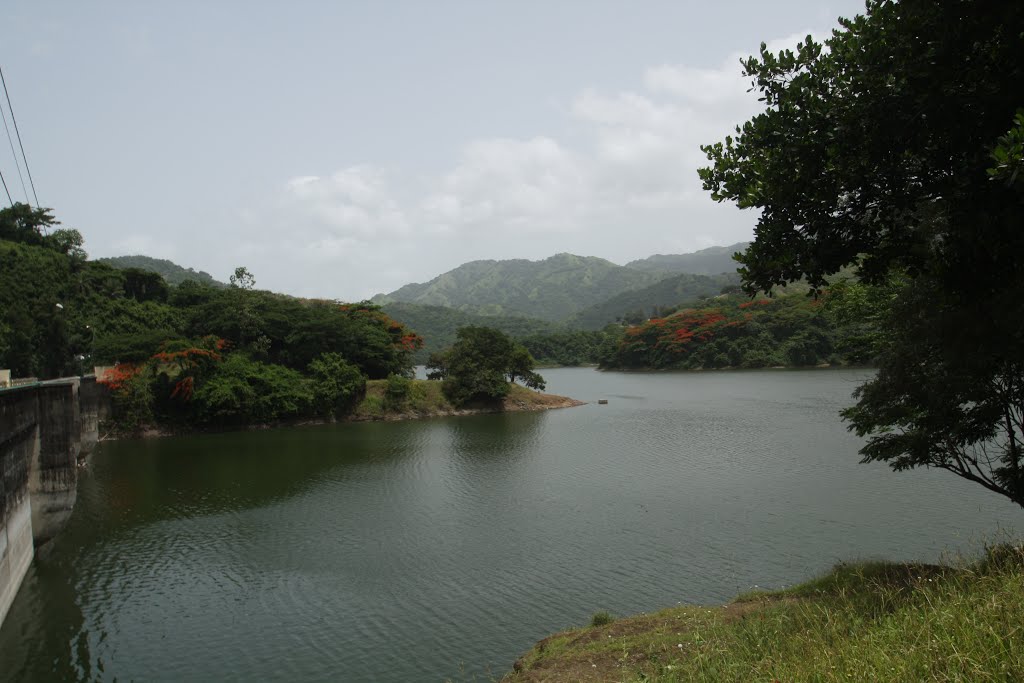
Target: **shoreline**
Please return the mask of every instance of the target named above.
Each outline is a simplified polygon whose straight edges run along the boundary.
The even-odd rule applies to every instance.
[[[577,407],[588,403],[569,397],[533,391],[513,384],[509,393],[499,405],[481,405],[458,408],[436,400],[440,394],[439,390],[434,392],[433,401],[409,401],[399,409],[384,408],[381,402],[383,391],[380,380],[368,382],[367,395],[351,413],[341,417],[319,418],[305,418],[274,423],[178,428],[171,426],[150,425],[131,433],[125,433],[112,430],[100,436],[98,442],[162,438],[193,435],[268,430],[272,429],[348,423],[387,422],[519,412],[538,412],[555,409]],[[425,383],[429,380],[417,380]]]
[[[653,612],[617,617],[606,612],[595,612],[589,625],[558,631],[536,642],[514,662],[500,683],[566,683],[618,681],[661,681],[676,683],[693,680],[737,681],[944,680],[1017,680],[1024,667],[1014,626],[1019,618],[1020,593],[1024,584],[1024,547],[1011,542],[986,547],[978,559],[959,558],[947,564],[874,560],[837,564],[831,570],[788,588],[741,593],[724,605],[678,605]]]

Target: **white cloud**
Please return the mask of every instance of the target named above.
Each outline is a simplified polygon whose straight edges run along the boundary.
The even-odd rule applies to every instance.
[[[521,230],[529,232],[574,230],[580,224],[578,215],[587,203],[589,186],[584,162],[549,138],[518,140],[496,138],[476,141],[466,146],[456,167],[444,175],[422,202],[420,207],[426,223],[439,232],[450,233],[465,230]]]
[[[409,222],[398,200],[392,193],[392,188],[383,170],[367,166],[355,166],[340,170],[328,177],[302,176],[291,179],[285,183],[277,209],[282,219],[291,223],[290,229],[314,238],[314,242],[322,240],[328,245],[331,241],[403,236],[409,232]]]
[[[306,272],[302,293],[359,298],[415,280],[426,280],[467,260],[486,258],[540,258],[561,251],[600,256],[621,262],[655,253],[677,253],[750,238],[756,215],[713,203],[702,189],[696,170],[707,161],[698,146],[719,140],[761,108],[734,54],[715,68],[662,64],[639,74],[636,91],[603,92],[596,88],[582,89],[570,102],[567,121],[571,134],[565,141],[543,136],[521,139],[497,137],[467,141],[450,169],[416,180],[369,165],[349,166],[329,176],[304,175],[284,182],[275,205],[264,214],[250,214],[253,227],[267,243],[251,257],[268,265],[292,263]],[[795,46],[807,32],[771,42],[772,50]]]

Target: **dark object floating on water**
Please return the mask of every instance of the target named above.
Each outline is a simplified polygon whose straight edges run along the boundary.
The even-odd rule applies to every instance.
[[[597,403],[601,405],[608,404],[608,399],[599,399]]]

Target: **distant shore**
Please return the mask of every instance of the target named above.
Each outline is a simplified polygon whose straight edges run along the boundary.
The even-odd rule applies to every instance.
[[[147,439],[203,433],[234,431],[252,431],[290,427],[352,422],[396,421],[511,412],[530,412],[579,406],[587,403],[568,397],[534,391],[516,384],[511,384],[509,394],[499,403],[457,407],[448,402],[441,390],[441,382],[428,380],[412,380],[408,396],[399,401],[388,401],[385,392],[386,380],[371,380],[367,382],[366,394],[349,415],[336,418],[309,418],[270,424],[224,425],[183,428],[175,425],[149,425],[137,431],[129,433],[112,430],[104,434],[102,428],[100,441],[143,438]]]
[[[441,381],[413,380],[409,395],[404,401],[389,405],[385,395],[385,380],[368,381],[366,395],[350,415],[340,418],[338,422],[392,421],[493,413],[539,411],[580,406],[586,402],[567,397],[533,391],[517,384],[511,384],[509,393],[500,403],[457,407],[449,403],[441,391]]]

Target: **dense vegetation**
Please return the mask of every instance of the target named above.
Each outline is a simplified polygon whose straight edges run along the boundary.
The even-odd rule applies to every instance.
[[[418,336],[373,305],[301,300],[255,289],[254,277],[243,268],[236,269],[230,288],[216,288],[189,280],[170,287],[159,274],[137,269],[122,270],[87,260],[77,233],[70,238],[45,231],[56,223],[48,211],[17,205],[0,213],[0,304],[0,367],[10,367],[16,377],[35,376],[43,378],[82,373],[97,365],[118,365],[105,381],[114,390],[118,412],[125,427],[132,428],[151,423],[190,425],[239,424],[342,414],[360,399],[366,380],[412,375],[412,355],[423,343]]]
[[[545,386],[543,378],[534,371],[535,361],[526,349],[498,330],[484,327],[465,327],[458,330],[456,342],[450,347],[432,354],[427,364],[428,379],[442,380],[444,394],[454,405],[461,406],[476,402],[488,403],[503,400],[508,394],[512,383],[518,381],[530,389],[544,390]]]
[[[951,471],[1024,506],[1024,368],[1019,351],[1024,345],[1024,268],[1018,256],[1024,249],[1024,60],[1024,3],[947,2],[868,0],[866,14],[844,21],[823,46],[809,37],[793,51],[774,54],[764,48],[743,64],[767,109],[737,128],[737,136],[703,148],[712,166],[700,171],[706,188],[717,199],[760,210],[755,240],[742,257],[745,288],[751,293],[803,277],[815,288],[840,267],[856,264],[864,281],[874,284],[901,282],[882,321],[878,375],[857,391],[858,403],[844,414],[857,434],[870,437],[861,452],[866,460],[886,461],[894,468],[935,467]]]
[[[185,268],[171,261],[142,255],[130,255],[126,256],[111,257],[96,259],[97,262],[106,264],[119,269],[135,269],[158,273],[168,284],[177,285],[189,280],[215,287],[227,287],[228,285],[215,279],[208,273],[204,271],[197,271],[191,268]]]
[[[518,316],[495,315],[487,316],[473,314],[447,307],[399,302],[395,302],[382,305],[382,310],[390,317],[399,321],[423,337],[425,346],[414,354],[414,361],[418,364],[425,364],[430,354],[455,344],[457,329],[472,326],[494,328],[514,338],[553,334],[561,330],[563,326],[546,321]]]
[[[541,365],[556,366],[596,365],[613,350],[624,329],[619,325],[612,324],[599,331],[588,331],[578,330],[526,336],[517,339]]]
[[[848,281],[839,287],[835,295],[815,298],[794,294],[752,300],[744,296],[724,295],[625,329],[618,342],[600,361],[603,367],[667,369],[757,368],[779,366],[807,366],[871,361],[870,341],[864,337],[875,332],[874,326],[866,328],[850,309],[855,304],[875,310],[863,301],[865,286]]]
[[[1024,556],[1019,548],[1000,546],[990,549],[983,560],[960,567],[874,562],[841,565],[819,578],[783,591],[750,593],[723,607],[675,607],[660,612],[613,620],[598,612],[597,625],[549,636],[519,661],[505,681],[548,681],[554,683],[587,680],[644,681],[796,681],[1016,681],[1024,677],[1024,636],[1019,626],[1020,606],[1024,600]]]
[[[657,317],[662,314],[662,309],[702,299],[708,299],[724,290],[735,289],[741,280],[735,273],[712,276],[683,273],[663,279],[644,288],[622,292],[606,300],[577,312],[568,321],[568,326],[588,330],[598,330],[613,322],[639,323],[650,317]]]

